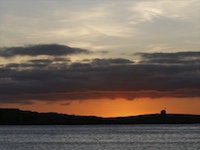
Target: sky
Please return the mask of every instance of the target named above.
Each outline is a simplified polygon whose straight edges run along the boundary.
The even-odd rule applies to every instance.
[[[15,0],[0,0],[0,108],[16,108],[41,112],[55,112],[67,114],[84,115],[92,115],[105,117],[126,116],[145,114],[158,113],[165,108],[168,113],[193,114],[200,114],[200,0],[100,0]]]

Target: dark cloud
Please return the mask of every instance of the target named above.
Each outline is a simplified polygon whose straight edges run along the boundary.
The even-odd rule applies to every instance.
[[[56,58],[54,59],[36,59],[30,60],[26,62],[22,63],[10,63],[6,65],[5,64],[5,68],[16,69],[20,70],[21,69],[25,70],[23,69],[29,70],[35,68],[40,68],[45,69],[45,68],[49,69],[51,67],[60,67],[68,65],[68,63],[72,62],[69,60],[71,59],[65,58]]]
[[[142,59],[141,63],[160,63],[158,64],[162,63],[171,64],[171,63],[176,64],[180,64],[184,63],[182,64],[189,63],[200,63],[200,52],[196,51],[197,52],[185,52],[169,53],[139,53],[135,54],[138,55],[142,57]]]
[[[85,53],[91,53],[87,50],[86,50],[78,48],[74,48],[63,45],[53,44],[43,44],[39,45],[33,45],[21,47],[10,47],[0,48],[0,57],[13,57],[18,55],[23,56],[35,56],[42,55],[57,56],[68,55],[72,54]]]
[[[129,64],[134,63],[134,62],[127,59],[119,58],[115,58],[117,59],[93,59],[92,62],[93,65],[99,65],[97,66],[102,65],[104,66],[109,65],[114,65],[125,64]]]
[[[131,100],[140,97],[149,97],[153,98],[162,97],[200,97],[200,64],[197,60],[199,59],[199,52],[185,52],[181,53],[147,53],[140,53],[143,59],[140,63],[135,63],[130,60],[121,58],[111,59],[95,59],[72,63],[69,59],[63,58],[53,58],[50,60],[43,59],[33,60],[19,64],[8,64],[0,67],[0,102],[27,102],[31,100],[44,100],[48,101],[59,100],[78,100],[89,99],[108,98],[112,99],[119,98],[125,98]],[[165,63],[157,61],[155,64],[155,60],[159,58],[168,59]],[[176,61],[180,63],[173,63]]]

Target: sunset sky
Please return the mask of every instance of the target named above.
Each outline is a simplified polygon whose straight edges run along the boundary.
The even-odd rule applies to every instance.
[[[139,115],[144,114],[158,113],[166,107],[167,113],[194,114],[200,114],[200,0],[34,0],[0,0],[0,108],[16,108],[41,112],[55,112],[67,114],[84,115],[92,115],[106,117]]]

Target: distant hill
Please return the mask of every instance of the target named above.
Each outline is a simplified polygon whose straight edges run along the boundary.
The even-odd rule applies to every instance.
[[[18,109],[0,109],[0,125],[77,125],[98,124],[189,124],[200,123],[200,115],[194,115],[172,114],[154,114],[144,115],[125,117],[104,118],[100,117],[90,116],[79,116],[62,114],[54,113],[41,113],[29,111],[22,111]]]

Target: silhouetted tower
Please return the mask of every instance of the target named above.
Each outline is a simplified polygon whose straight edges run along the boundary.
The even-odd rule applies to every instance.
[[[159,113],[163,116],[167,115],[166,114],[166,109],[161,110],[161,113]]]

